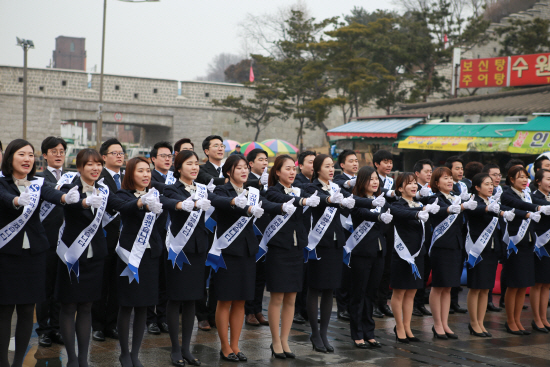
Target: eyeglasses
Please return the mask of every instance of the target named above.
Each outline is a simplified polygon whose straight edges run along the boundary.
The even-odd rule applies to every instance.
[[[158,154],[157,157],[159,157],[163,159],[171,159],[175,156],[171,154]]]
[[[125,153],[123,152],[110,152],[106,154],[111,155],[114,157],[116,156],[117,157],[123,157]]]
[[[63,156],[65,155],[65,151],[63,150],[58,151],[56,150],[50,150],[50,153],[54,156]]]
[[[210,149],[218,149],[220,148],[225,149],[226,146],[223,144],[219,145],[221,144],[216,144],[212,146],[210,146]]]
[[[494,173],[496,174],[493,174],[489,175],[496,178],[497,177],[502,177],[502,174],[498,174]]]

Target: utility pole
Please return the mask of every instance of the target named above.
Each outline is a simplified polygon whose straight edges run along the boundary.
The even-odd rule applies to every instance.
[[[27,139],[27,61],[28,57],[27,56],[29,48],[34,48],[34,44],[32,40],[27,40],[16,37],[17,41],[17,45],[22,47],[24,51],[24,59],[23,82],[23,130],[22,135],[23,139]]]
[[[102,117],[103,99],[104,73],[104,66],[105,44],[106,18],[107,0],[104,0],[103,19],[102,45],[101,61],[100,84],[99,99],[98,112],[98,116],[96,134],[96,149],[99,150],[101,143],[102,137],[103,115]]]

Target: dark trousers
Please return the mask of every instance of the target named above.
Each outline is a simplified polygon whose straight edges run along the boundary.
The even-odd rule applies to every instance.
[[[165,259],[167,258],[167,254],[164,246],[163,250],[159,260],[159,302],[156,306],[151,306],[147,308],[147,317],[146,324],[149,325],[152,323],[160,324],[166,322],[166,311],[167,299],[166,288]]]
[[[414,307],[418,307],[417,308],[421,307],[425,305],[425,300],[427,284],[430,275],[431,269],[431,262],[428,253],[426,253],[424,259],[424,272],[422,276],[424,281],[424,287],[420,289],[418,289],[415,295],[414,302]]]
[[[115,249],[118,242],[120,222],[116,219],[108,225],[107,238],[108,254],[104,261],[104,270],[102,286],[102,295],[101,299],[93,302],[92,307],[92,327],[93,331],[103,331],[116,329],[118,312],[119,311],[116,285],[118,276],[116,269],[118,255],[116,254]]]
[[[384,258],[384,266],[381,279],[380,284],[378,288],[376,300],[376,306],[381,307],[387,305],[387,300],[390,293],[390,275],[392,252],[389,247]],[[393,239],[389,243],[393,243]]]
[[[254,299],[245,302],[245,315],[253,314],[262,313],[262,304],[264,291],[266,283],[266,278],[265,263],[262,258],[260,261],[256,262],[256,274],[254,295]]]
[[[337,305],[337,312],[349,311],[350,300],[351,296],[351,286],[350,281],[351,283],[352,272],[350,268],[346,264],[342,263],[342,280],[341,287],[335,290],[335,294]]]
[[[205,272],[205,276],[203,280],[205,285],[204,289],[204,294],[202,299],[195,301],[195,315],[198,321],[214,321],[217,305],[217,300],[215,296],[215,285],[213,277],[210,277],[211,269],[212,268],[208,267]],[[208,281],[209,277],[210,278],[209,284]],[[206,286],[208,283],[208,287]]]
[[[304,263],[303,272],[303,282],[302,291],[297,293],[295,301],[295,315],[299,314],[303,317],[307,319],[307,310],[306,306],[307,300],[307,263]]]
[[[351,267],[350,272],[350,301],[349,306],[351,339],[355,340],[367,339],[366,340],[374,339],[374,335],[375,323],[372,316],[373,312],[373,301],[376,296],[384,268],[384,259],[381,252],[378,257],[374,257],[352,256],[350,263]]]
[[[59,332],[59,322],[60,304],[54,300],[54,293],[56,278],[58,258],[56,251],[56,247],[50,247],[47,252],[47,260],[45,281],[46,299],[44,302],[36,304],[36,314],[38,326],[35,331],[39,335],[48,335],[54,332]]]

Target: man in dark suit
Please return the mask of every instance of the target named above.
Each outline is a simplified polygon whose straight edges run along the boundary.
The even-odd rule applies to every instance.
[[[39,336],[39,345],[43,347],[50,347],[53,342],[60,344],[64,344],[61,334],[59,332],[59,320],[60,304],[54,300],[53,296],[55,287],[58,257],[56,251],[59,231],[64,219],[64,215],[63,208],[57,204],[42,222],[45,229],[50,247],[47,254],[46,291],[46,301],[36,304],[36,314],[38,326],[35,331]],[[41,147],[41,151],[47,166],[43,172],[36,174],[40,177],[44,177],[45,183],[50,186],[55,187],[57,183],[63,174],[63,167],[67,145],[62,138],[50,136],[43,140]]]
[[[111,338],[118,339],[117,323],[118,309],[118,303],[116,289],[117,278],[119,275],[116,271],[117,255],[115,251],[120,234],[120,217],[116,211],[106,211],[110,216],[116,216],[104,229],[106,236],[108,254],[105,261],[102,290],[102,298],[92,304],[92,338],[97,341],[104,341],[106,336]],[[121,169],[124,163],[124,151],[121,143],[117,139],[113,138],[104,142],[101,146],[99,152],[103,157],[105,164],[100,177],[111,192],[115,193],[120,188],[123,177]]]
[[[254,300],[250,300],[245,303],[246,324],[254,326],[263,325],[269,325],[269,323],[262,313],[262,305],[263,297],[266,281],[265,263],[259,260],[256,264],[256,270],[255,293]],[[268,156],[267,152],[261,149],[252,149],[247,156],[250,170],[247,185],[257,188],[265,193],[267,186],[267,181],[268,175],[264,171],[268,164]],[[265,213],[262,217],[255,220],[254,224],[259,231],[263,233],[271,220],[270,216]],[[261,234],[256,236],[261,240]]]

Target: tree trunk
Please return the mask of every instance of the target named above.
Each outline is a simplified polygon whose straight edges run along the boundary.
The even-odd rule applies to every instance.
[[[254,141],[257,141],[260,133],[261,132],[260,128],[260,124],[258,122],[256,125],[256,132],[255,136]]]
[[[296,142],[296,146],[299,148],[299,152],[300,154],[303,150],[303,127],[304,121],[305,120],[301,119],[299,121],[299,129]]]

